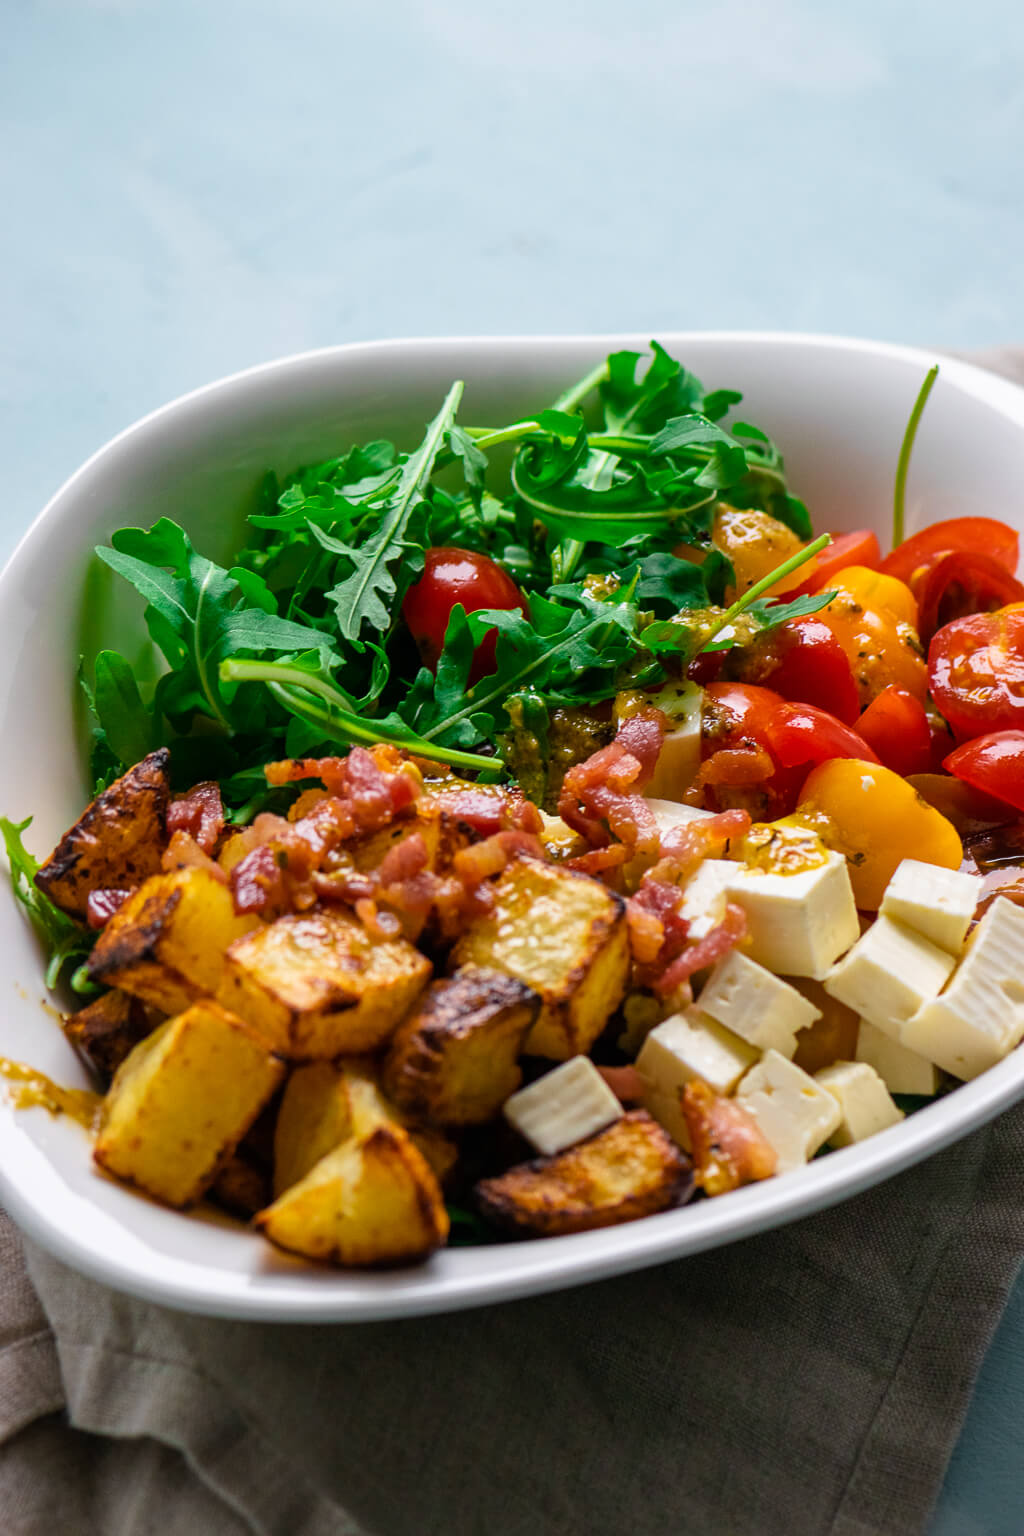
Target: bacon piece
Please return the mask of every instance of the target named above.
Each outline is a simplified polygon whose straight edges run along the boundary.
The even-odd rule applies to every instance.
[[[647,1079],[632,1065],[614,1067],[598,1066],[596,1070],[622,1104],[634,1104],[641,1103],[649,1085]]]
[[[286,907],[286,887],[284,873],[275,850],[268,842],[254,848],[231,871],[230,880],[236,913],[263,913],[270,907],[283,911]]]
[[[306,778],[320,778],[330,795],[346,806],[351,816],[354,830],[369,832],[382,829],[419,796],[422,787],[419,773],[393,748],[379,746],[370,750],[354,746],[346,757],[288,759],[266,765],[265,772],[268,782],[273,785],[293,783]]]
[[[208,855],[212,853],[224,829],[225,821],[220,789],[216,782],[210,781],[195,785],[184,797],[171,801],[167,810],[167,830],[171,836],[180,831],[190,835],[202,851]]]
[[[670,722],[664,711],[650,706],[646,706],[620,721],[615,740],[641,764],[641,775],[637,785],[642,786],[649,782],[654,773]]]
[[[598,879],[604,873],[621,867],[629,859],[629,849],[625,844],[617,843],[566,859],[564,866],[576,872],[587,874]]]
[[[778,1156],[751,1116],[736,1101],[717,1095],[703,1080],[695,1079],[684,1086],[680,1098],[680,1106],[690,1132],[697,1181],[709,1196],[716,1196],[751,1182],[765,1179],[776,1172]]]
[[[766,749],[759,745],[752,743],[741,747],[720,749],[712,754],[701,766],[688,794],[688,798],[697,797],[706,785],[738,786],[748,786],[761,783],[770,778],[776,771],[776,765]]]
[[[127,889],[115,888],[98,888],[90,891],[87,900],[86,920],[90,929],[98,930],[102,928],[110,918],[134,892],[134,888]]]
[[[167,847],[161,857],[161,865],[164,871],[171,871],[185,867],[194,867],[201,868],[222,883],[227,883],[227,874],[203,849],[189,832],[180,829],[174,832]]]
[[[634,897],[627,902],[627,924],[632,955],[638,965],[647,966],[655,963],[661,951],[665,938],[665,926],[660,916],[649,904]]]
[[[661,996],[669,995],[682,982],[687,981],[695,972],[711,966],[746,936],[747,922],[745,911],[737,905],[727,904],[724,920],[702,939],[683,949],[654,982],[654,990]]]

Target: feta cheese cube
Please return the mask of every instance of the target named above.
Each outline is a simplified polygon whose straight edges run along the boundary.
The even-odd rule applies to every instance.
[[[903,1027],[925,1001],[938,995],[954,966],[954,958],[908,928],[888,917],[879,916],[844,958],[837,963],[824,979],[825,990],[868,1020],[894,1040],[900,1041]]]
[[[650,1083],[643,1101],[646,1108],[680,1144],[689,1149],[689,1137],[679,1106],[679,1094],[687,1082],[700,1078],[719,1094],[728,1095],[758,1057],[758,1051],[695,1007],[669,1017],[650,1031],[636,1060],[636,1068]]]
[[[665,736],[647,792],[651,797],[679,800],[693,782],[700,768],[701,756],[701,717],[703,693],[700,687],[690,682],[671,685],[672,698],[654,696],[653,701],[658,707],[665,707],[675,725]]]
[[[957,870],[942,868],[913,859],[904,859],[897,868],[885,891],[880,909],[881,914],[903,923],[938,947],[956,956],[961,953],[982,885],[981,877]]]
[[[703,938],[723,921],[727,904],[726,885],[736,867],[731,861],[718,859],[705,859],[684,886],[680,912],[689,925],[689,938],[694,941]]]
[[[820,1010],[793,987],[738,950],[733,950],[716,965],[699,997],[700,1009],[760,1050],[772,1048],[791,1059],[796,1048],[796,1033],[821,1016]]]
[[[863,1062],[838,1062],[815,1073],[815,1081],[835,1098],[841,1112],[840,1124],[830,1135],[829,1140],[834,1147],[846,1146],[864,1139],[901,1121],[905,1116],[894,1102],[883,1080],[873,1068]]]
[[[622,1115],[622,1105],[588,1057],[578,1054],[545,1074],[527,1087],[511,1095],[502,1108],[506,1120],[543,1155],[553,1155],[603,1129]]]
[[[856,1049],[856,1060],[872,1067],[879,1075],[891,1093],[931,1096],[937,1094],[939,1082],[938,1072],[933,1063],[890,1037],[865,1018],[860,1019]]]
[[[944,993],[921,1006],[903,1028],[902,1043],[960,1079],[971,1079],[1006,1056],[1024,1037],[1024,909],[1004,897],[997,897],[972,934],[963,957]]]
[[[744,909],[749,929],[747,952],[750,957],[774,973],[823,979],[836,959],[854,944],[859,934],[859,923],[845,857],[831,852],[825,864],[793,874],[779,874],[726,861],[730,865],[725,885],[726,898]]]
[[[806,1163],[840,1126],[842,1115],[837,1099],[806,1073],[775,1051],[769,1050],[741,1081],[735,1099],[752,1117],[778,1155],[777,1173],[783,1173]]]

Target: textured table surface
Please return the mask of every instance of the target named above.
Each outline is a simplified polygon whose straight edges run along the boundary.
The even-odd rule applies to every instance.
[[[825,330],[963,348],[1024,339],[1024,209],[1019,149],[1024,122],[1024,10],[1010,0],[976,0],[968,22],[952,0],[897,7],[871,0],[852,8],[832,0],[747,0],[519,3],[396,0],[370,10],[315,0],[0,0],[0,387],[5,473],[0,555],[77,464],[119,428],[184,390],[267,357],[338,341],[416,334],[744,327]],[[988,1359],[935,1520],[934,1536],[1020,1536],[1024,1485],[1024,1291],[1019,1286]]]

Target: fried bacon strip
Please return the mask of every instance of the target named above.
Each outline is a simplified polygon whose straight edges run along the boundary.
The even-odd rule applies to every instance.
[[[680,1098],[681,1109],[690,1133],[696,1180],[710,1197],[723,1194],[748,1183],[765,1179],[775,1174],[778,1156],[749,1114],[736,1101],[717,1095],[703,1080],[695,1079],[685,1085]]]
[[[184,796],[169,803],[166,819],[167,830],[171,837],[180,832],[188,834],[206,855],[212,854],[224,829],[225,819],[219,784],[210,780],[196,785]]]
[[[658,850],[658,831],[654,816],[640,791],[652,776],[669,721],[662,711],[651,708],[642,710],[622,721],[615,740],[566,772],[558,804],[558,815],[595,849],[606,848],[614,836],[633,852],[648,853]]]

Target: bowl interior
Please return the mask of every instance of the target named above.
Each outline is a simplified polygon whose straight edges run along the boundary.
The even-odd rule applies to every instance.
[[[72,477],[26,536],[0,579],[0,715],[8,748],[0,760],[0,814],[34,818],[26,842],[42,857],[83,806],[88,793],[75,677],[81,654],[111,644],[138,658],[147,651],[139,602],[90,552],[116,528],[169,516],[184,525],[202,551],[224,560],[269,468],[282,473],[369,437],[392,436],[404,447],[414,445],[454,377],[467,380],[462,420],[491,424],[536,410],[617,346],[645,347],[645,338],[597,337],[386,343],[334,349],[251,371],[180,400],[122,434]],[[134,1196],[92,1170],[84,1132],[39,1110],[17,1115],[0,1106],[0,1164],[4,1196],[23,1225],[70,1261],[124,1288],[197,1309],[280,1317],[364,1317],[461,1305],[608,1273],[736,1236],[851,1192],[962,1132],[1024,1091],[1024,1068],[1012,1060],[906,1125],[768,1187],[619,1229],[549,1242],[445,1253],[415,1273],[365,1277],[323,1273],[293,1262],[214,1214],[180,1216]],[[870,526],[887,542],[894,470],[903,429],[930,357],[911,350],[821,338],[729,335],[668,336],[662,341],[710,386],[743,389],[739,418],[753,420],[780,441],[793,489],[807,501],[817,531]],[[945,363],[919,431],[908,491],[908,526],[974,511],[1020,520],[1018,490],[1024,453],[1024,391],[957,361]],[[0,1018],[0,1054],[32,1064],[64,1083],[86,1082],[45,1001],[39,950],[13,900],[0,900],[0,946],[8,996]]]

